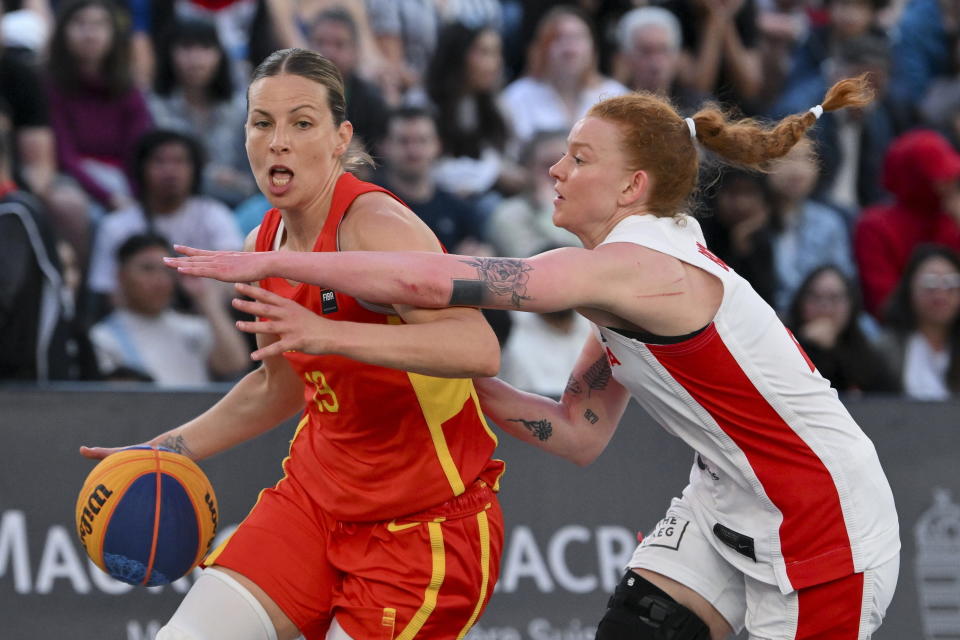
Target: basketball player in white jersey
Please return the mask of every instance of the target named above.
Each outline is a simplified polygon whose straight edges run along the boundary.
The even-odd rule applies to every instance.
[[[744,281],[706,248],[697,220],[683,213],[698,178],[697,142],[730,164],[756,169],[787,152],[824,111],[867,104],[871,97],[865,78],[844,80],[831,88],[822,104],[767,129],[749,121],[728,122],[722,112],[707,107],[686,120],[660,98],[643,93],[600,101],[571,131],[566,154],[549,170],[556,183],[554,223],[578,235],[584,248],[564,248],[524,259],[405,253],[219,253],[180,248],[188,257],[168,261],[185,273],[244,283],[272,275],[321,285],[373,303],[402,303],[425,307],[466,305],[543,312],[574,308],[596,324],[559,402],[517,390],[494,378],[477,384],[486,413],[506,431],[545,450],[585,465],[606,447],[632,395],[666,430],[687,442],[695,452],[689,483],[655,530],[640,543],[599,625],[599,640],[719,640],[746,628],[751,639],[863,640],[877,629],[891,600],[898,576],[900,540],[893,497],[873,446],[770,307]],[[279,334],[281,340],[253,354],[257,359],[290,349],[314,353],[336,353],[363,337],[346,322],[330,333],[309,311],[265,291],[238,284],[253,301],[236,301],[237,307],[264,319],[240,325],[245,331]]]

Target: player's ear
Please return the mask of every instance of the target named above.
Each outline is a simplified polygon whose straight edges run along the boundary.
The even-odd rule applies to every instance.
[[[649,174],[643,170],[637,170],[629,174],[622,187],[618,201],[621,206],[627,206],[632,205],[646,198],[650,183]]]
[[[348,120],[346,120],[339,125],[337,133],[339,140],[335,148],[335,155],[338,157],[342,156],[348,149],[353,136],[353,128],[352,123]]]

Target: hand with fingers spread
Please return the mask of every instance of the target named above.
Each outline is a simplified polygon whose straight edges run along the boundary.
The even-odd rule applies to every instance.
[[[242,295],[252,298],[254,300],[234,299],[233,304],[237,309],[256,316],[263,319],[259,321],[237,321],[237,327],[244,332],[256,334],[270,334],[278,336],[279,340],[252,353],[251,358],[257,361],[289,351],[298,351],[313,354],[328,353],[332,342],[327,338],[331,333],[329,324],[333,321],[325,319],[296,302],[261,288],[246,284],[236,284],[236,290]]]
[[[221,251],[213,251],[198,249],[182,245],[174,245],[175,250],[184,255],[180,256],[164,258],[164,264],[185,275],[211,278],[227,282],[254,282],[271,275],[270,262],[273,252]]]

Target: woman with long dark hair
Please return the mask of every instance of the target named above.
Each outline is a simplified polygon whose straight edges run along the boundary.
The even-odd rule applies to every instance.
[[[63,171],[74,178],[89,196],[109,210],[130,202],[132,191],[124,168],[139,137],[153,125],[143,94],[134,86],[129,61],[129,31],[121,19],[121,9],[111,0],[76,0],[61,6],[50,43],[48,71],[51,119],[56,139],[58,159]]]
[[[860,326],[863,316],[859,292],[854,281],[835,265],[823,265],[810,272],[798,288],[788,310],[786,323],[821,374],[840,392],[893,392],[899,390],[899,385],[888,368],[888,364]]]
[[[435,109],[439,135],[442,143],[442,154],[435,169],[435,176],[441,187],[462,197],[478,198],[494,189],[513,194],[523,185],[525,172],[507,159],[505,154],[509,137],[508,125],[497,102],[497,95],[501,87],[503,67],[502,44],[499,33],[491,28],[472,28],[459,23],[450,23],[441,32],[437,49],[427,73],[426,84],[427,94]]]
[[[888,303],[885,320],[890,331],[888,348],[884,351],[891,356],[892,367],[899,373],[903,391],[910,397],[932,400],[945,399],[960,392],[960,256],[952,248],[928,243],[915,249]]]
[[[247,115],[244,96],[235,90],[230,69],[230,61],[213,24],[203,20],[194,18],[176,20],[160,42],[154,90],[149,99],[150,109],[158,127],[182,132],[201,141],[209,160],[205,170],[202,189],[204,193],[234,206],[254,192],[255,186],[244,149],[243,126]]]

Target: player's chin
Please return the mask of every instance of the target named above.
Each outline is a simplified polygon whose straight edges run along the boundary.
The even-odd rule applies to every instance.
[[[263,192],[263,194],[272,207],[277,208],[288,208],[294,205],[296,200],[295,196],[290,191],[280,194],[275,194],[268,190]]]

